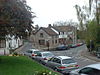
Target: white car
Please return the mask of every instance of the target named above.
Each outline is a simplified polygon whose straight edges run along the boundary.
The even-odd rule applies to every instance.
[[[64,74],[67,74],[72,70],[76,69],[80,66],[78,66],[76,61],[74,61],[71,57],[65,56],[55,56],[51,58],[46,65],[47,66],[55,70]]]
[[[24,54],[28,56],[33,58],[37,56],[36,55],[41,51],[37,49],[30,49],[28,50],[24,53]]]
[[[83,68],[74,70],[69,73],[69,75],[100,75],[100,63],[96,64],[92,64],[84,67]]]
[[[36,57],[35,58],[36,60],[43,64],[46,64],[48,60],[52,58],[54,55],[54,54],[48,51],[46,51],[38,53]]]

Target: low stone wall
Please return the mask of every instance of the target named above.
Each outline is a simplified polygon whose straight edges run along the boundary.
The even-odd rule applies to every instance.
[[[4,48],[0,48],[0,55],[8,55],[9,54],[9,50],[7,50]]]

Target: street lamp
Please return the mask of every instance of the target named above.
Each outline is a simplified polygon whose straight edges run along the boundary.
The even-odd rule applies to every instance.
[[[50,43],[51,42],[49,42],[51,38],[52,37],[48,37],[46,40],[46,44],[48,48],[49,51]]]
[[[49,39],[47,42],[48,52],[49,50]]]
[[[77,27],[75,26],[73,30],[73,44],[76,44],[77,42]]]

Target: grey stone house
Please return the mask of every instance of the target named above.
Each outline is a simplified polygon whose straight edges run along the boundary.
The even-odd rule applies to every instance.
[[[46,28],[42,27],[38,30],[36,31],[34,35],[31,36],[31,40],[32,39],[34,43],[34,47],[39,48],[47,48],[49,46],[51,48],[53,48],[61,44],[65,44],[66,45],[74,43],[73,42],[74,36],[75,38],[74,31],[74,27],[72,26],[52,26],[50,25]]]
[[[48,47],[52,48],[58,45],[59,44],[58,39],[58,34],[50,28],[45,28],[41,27],[35,34],[34,41],[35,45],[34,43],[35,47],[40,48],[44,48]]]

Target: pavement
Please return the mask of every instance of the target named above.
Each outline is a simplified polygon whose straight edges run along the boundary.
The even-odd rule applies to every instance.
[[[100,58],[97,57],[89,52],[88,52],[87,48],[86,50],[82,50],[80,54],[82,56],[87,58],[91,60],[93,60],[97,62],[100,62]]]
[[[20,53],[23,48],[28,44],[26,43],[23,44],[23,45],[16,49],[15,50],[14,52],[16,52],[20,54],[22,53]]]
[[[15,49],[14,53],[15,52],[21,51],[24,46],[25,45],[20,46],[19,48]]]

